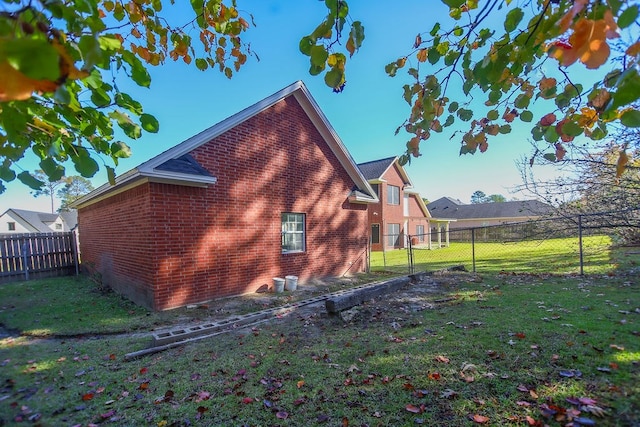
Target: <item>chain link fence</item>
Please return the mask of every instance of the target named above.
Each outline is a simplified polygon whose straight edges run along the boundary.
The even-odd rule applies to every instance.
[[[561,216],[518,223],[441,231],[439,237],[435,231],[421,235],[400,235],[404,248],[371,253],[371,271],[389,271],[410,274],[421,271],[432,271],[459,266],[468,271],[483,273],[552,273],[579,274],[600,273],[612,270],[614,266],[609,252],[613,246],[626,245],[640,245],[640,209],[635,208],[623,211]]]

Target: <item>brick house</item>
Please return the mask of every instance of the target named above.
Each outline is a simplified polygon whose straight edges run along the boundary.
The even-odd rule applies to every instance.
[[[371,244],[371,250],[376,251],[387,250],[406,247],[408,243],[408,236],[413,236],[413,244],[422,244],[430,246],[430,214],[418,192],[412,189],[412,183],[404,168],[399,164],[397,156],[358,164],[361,171],[379,198],[380,203],[368,205],[368,216]]]
[[[221,297],[253,292],[265,284],[271,286],[274,277],[298,276],[300,284],[313,277],[337,276],[365,271],[368,229],[367,206],[378,199],[334,130],[302,82],[297,82],[213,126],[118,177],[115,185],[105,184],[78,201],[82,263],[89,272],[98,273],[104,283],[141,305],[157,310],[164,310]]]

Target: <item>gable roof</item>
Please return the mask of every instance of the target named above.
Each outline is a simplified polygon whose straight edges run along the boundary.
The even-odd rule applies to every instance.
[[[166,182],[174,184],[205,187],[216,183],[217,179],[191,157],[188,153],[272,106],[286,97],[294,96],[356,186],[348,198],[353,203],[374,203],[379,201],[376,195],[324,114],[302,81],[298,81],[205,130],[117,177],[115,185],[105,184],[76,201],[73,207],[82,207],[109,196],[112,192],[133,186],[143,182]]]
[[[77,224],[77,212],[74,211],[57,214],[10,208],[2,214],[2,216],[7,215],[20,223],[23,227],[28,229],[32,232],[52,232],[52,229],[47,225],[55,222],[59,218],[67,224],[68,229],[73,229]]]
[[[458,200],[445,197],[437,200],[427,205],[428,209],[436,216],[456,219],[460,220],[467,219],[510,218],[537,216],[541,216],[550,213],[553,207],[537,200],[512,201],[474,204],[463,204]]]
[[[398,157],[395,156],[382,159],[361,163],[357,165],[360,170],[367,180],[371,182],[376,182],[384,181],[383,177],[390,168],[392,168],[397,161]],[[399,163],[397,169],[403,181],[407,186],[412,186],[412,183],[404,168]]]

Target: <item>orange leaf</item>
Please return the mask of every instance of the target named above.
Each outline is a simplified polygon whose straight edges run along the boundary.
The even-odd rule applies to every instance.
[[[558,26],[560,30],[560,34],[561,34],[567,31],[571,23],[577,14],[581,12],[588,3],[589,0],[575,0],[571,9],[562,17],[558,23]]]
[[[428,49],[424,48],[426,49],[421,49],[417,52],[416,56],[419,62],[425,62],[427,61],[428,53]]]
[[[305,383],[305,381],[303,380],[301,380],[297,382],[297,388],[301,388]]]
[[[405,407],[405,408],[408,412],[415,413],[421,413],[421,408],[412,404],[407,404]]]
[[[640,52],[640,41],[637,41],[627,48],[626,52],[625,50],[626,55],[633,56],[633,57],[637,56]]]
[[[24,100],[29,99],[34,91],[41,92],[53,92],[57,89],[58,84],[54,82],[46,80],[35,80],[26,76],[14,68],[5,60],[0,63],[0,75],[3,77],[0,80],[0,102],[16,100]]]
[[[83,401],[88,401],[92,399],[93,399],[94,395],[93,393],[87,393],[83,395],[82,398]]]
[[[489,420],[489,418],[485,416],[479,414],[475,414],[472,418],[473,421],[480,424],[484,424],[488,422]]]

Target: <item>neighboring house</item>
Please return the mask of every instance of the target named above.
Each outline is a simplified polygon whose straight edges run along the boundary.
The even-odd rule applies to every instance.
[[[29,233],[62,232],[66,232],[74,230],[77,224],[77,213],[75,210],[67,212],[53,213],[47,213],[18,209],[9,209],[0,216],[0,234]]]
[[[409,235],[411,236],[414,244],[421,244],[430,245],[430,214],[418,192],[412,189],[412,183],[404,168],[399,164],[397,156],[358,164],[358,166],[380,200],[379,204],[372,204],[368,206],[368,217],[370,232],[371,250],[376,251],[407,247]]]
[[[472,204],[465,204],[458,200],[448,197],[444,197],[428,204],[427,206],[432,215],[441,218],[448,218],[457,220],[451,223],[450,229],[456,229],[488,226],[522,222],[542,217],[551,213],[553,207],[540,201],[534,200],[499,202]]]
[[[367,205],[379,201],[338,136],[302,82],[296,82],[116,178],[116,185],[105,184],[73,203],[78,208],[83,266],[90,272],[98,273],[105,284],[136,302],[156,310],[163,310],[227,296],[254,292],[265,285],[272,285],[274,277],[297,276],[301,283],[313,277],[339,276],[365,271],[368,229]]]

